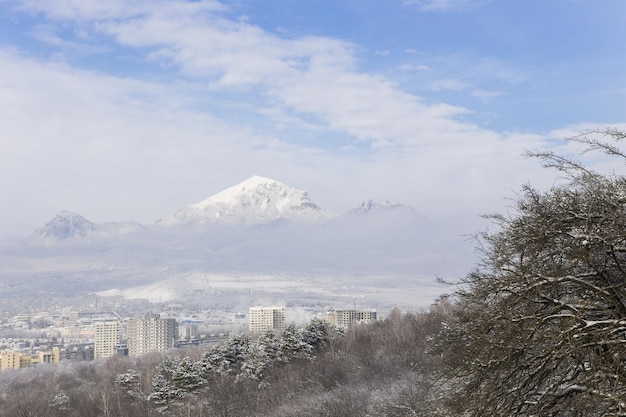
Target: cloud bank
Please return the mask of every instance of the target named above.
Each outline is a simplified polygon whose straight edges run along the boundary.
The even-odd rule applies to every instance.
[[[368,199],[408,203],[428,217],[446,217],[463,225],[460,234],[476,230],[479,214],[500,209],[513,189],[528,181],[548,186],[552,180],[533,162],[520,157],[524,150],[554,146],[564,132],[497,131],[470,122],[471,108],[418,95],[387,74],[363,69],[363,46],[353,41],[329,36],[283,33],[258,26],[230,4],[213,1],[2,1],[16,15],[32,18],[30,36],[50,48],[28,48],[23,45],[6,45],[0,49],[0,147],[0,191],[10,202],[0,207],[3,234],[26,234],[65,208],[101,221],[128,219],[149,223],[193,201],[206,197],[257,173],[308,191],[320,206],[341,213]],[[441,91],[468,91],[481,101],[504,95],[455,78],[441,77],[442,82],[423,86]],[[445,10],[479,5],[474,1],[409,2],[425,10]],[[431,63],[417,66],[421,72],[436,72]]]

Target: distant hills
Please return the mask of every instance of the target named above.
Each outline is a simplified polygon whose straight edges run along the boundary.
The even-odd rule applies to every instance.
[[[51,297],[63,297],[90,294],[165,302],[182,301],[199,303],[230,302],[246,306],[253,301],[299,305],[322,304],[332,307],[351,300],[354,294],[365,294],[370,306],[427,304],[443,291],[435,277],[456,277],[468,265],[463,239],[459,237],[459,246],[451,247],[446,224],[434,224],[411,207],[396,203],[367,201],[339,216],[320,207],[305,192],[266,177],[254,176],[245,181],[196,203],[185,206],[148,226],[130,221],[95,223],[76,213],[64,211],[36,230],[30,238],[9,248],[0,248],[0,286],[5,285],[7,296],[20,297],[35,288]]]
[[[43,226],[35,230],[34,235],[42,239],[55,239],[59,240],[70,239],[111,236],[129,233],[145,228],[138,223],[129,221],[98,224],[92,222],[79,214],[68,211],[63,211]]]
[[[33,236],[49,243],[52,238],[58,241],[69,240],[74,241],[81,240],[105,239],[137,232],[144,232],[148,229],[158,234],[160,230],[170,232],[181,226],[187,231],[197,228],[197,232],[203,232],[212,227],[247,226],[256,226],[287,222],[294,225],[321,225],[331,222],[337,223],[354,216],[403,216],[406,220],[410,217],[417,221],[425,221],[412,207],[388,202],[380,203],[368,200],[357,207],[340,216],[321,208],[310,199],[307,192],[286,185],[275,180],[259,176],[253,176],[243,182],[211,196],[199,202],[188,205],[148,226],[131,221],[112,222],[96,224],[79,214],[69,211],[63,211],[34,232]]]
[[[349,213],[354,214],[366,214],[376,212],[376,213],[394,211],[402,211],[406,213],[415,213],[415,211],[412,207],[400,204],[393,204],[388,201],[382,204],[376,202],[372,200],[368,200],[363,202],[360,206],[349,211]]]

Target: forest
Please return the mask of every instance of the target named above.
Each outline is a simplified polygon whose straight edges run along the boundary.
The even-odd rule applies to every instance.
[[[618,173],[626,164],[626,154],[618,147],[626,133],[610,129],[583,133],[570,140],[582,149],[617,161],[608,174],[595,172],[570,157],[548,152],[528,152],[560,176],[549,190],[538,190],[527,184],[515,197],[508,212],[486,216],[494,227],[475,236],[481,262],[461,281],[451,283],[449,296],[443,296],[424,312],[391,311],[384,320],[354,325],[341,332],[316,319],[301,327],[290,325],[280,334],[268,332],[258,336],[238,335],[223,343],[203,350],[182,350],[133,358],[118,356],[105,361],[48,366],[0,374],[0,414],[7,417],[106,416],[236,417],[241,416],[311,417],[402,416],[525,416],[575,417],[626,416],[626,256],[626,177]]]
[[[439,367],[440,356],[429,354],[427,347],[429,338],[436,334],[451,305],[444,300],[427,313],[403,313],[394,309],[384,321],[354,325],[344,332],[328,328],[322,321],[314,320],[301,328],[291,324],[279,336],[269,331],[254,339],[245,334],[234,336],[222,344],[203,350],[199,348],[172,351],[165,354],[155,353],[137,358],[118,356],[102,361],[53,365],[2,373],[0,377],[0,414],[5,417],[21,416],[55,417],[138,416],[219,416],[224,417],[247,416],[431,416],[439,414],[438,381],[435,372]]]

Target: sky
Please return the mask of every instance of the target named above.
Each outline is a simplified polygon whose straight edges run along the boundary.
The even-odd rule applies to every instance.
[[[521,157],[525,150],[550,149],[567,154],[578,150],[564,140],[582,131],[607,127],[626,128],[626,56],[624,52],[626,2],[619,0],[588,1],[576,0],[320,0],[313,2],[290,0],[0,0],[0,211],[0,237],[26,236],[64,209],[76,212],[95,222],[133,220],[146,225],[257,174],[309,192],[311,199],[323,208],[341,214],[369,199],[410,205],[428,218],[447,219],[459,225],[459,234],[477,232],[483,225],[480,214],[504,211],[522,184],[550,187],[556,175],[541,168],[539,162]]]

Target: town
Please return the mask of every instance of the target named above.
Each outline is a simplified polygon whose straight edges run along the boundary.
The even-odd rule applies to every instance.
[[[0,324],[0,371],[32,367],[42,364],[54,364],[64,361],[89,361],[103,359],[116,355],[125,355],[136,357],[152,352],[162,352],[207,344],[215,344],[230,336],[243,333],[260,334],[269,331],[279,333],[290,323],[286,318],[286,306],[250,306],[247,313],[239,312],[189,309],[179,304],[165,305],[159,313],[146,312],[141,318],[129,317],[123,312],[108,310],[97,311],[93,309],[82,311],[66,307],[56,312],[38,312],[3,318]],[[353,323],[369,322],[378,319],[376,310],[353,309],[327,310],[322,312],[308,311],[308,316],[323,319],[328,325],[338,328],[347,328]]]

